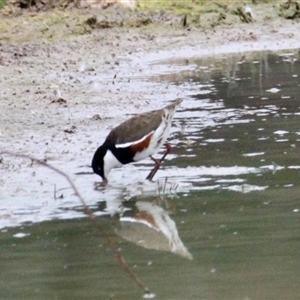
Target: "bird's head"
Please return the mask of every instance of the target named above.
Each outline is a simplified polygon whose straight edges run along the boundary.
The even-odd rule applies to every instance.
[[[104,163],[105,160],[104,159],[108,149],[104,146],[106,145],[101,145],[96,151],[93,157],[92,162],[92,166],[94,173],[98,174],[102,179],[105,183],[107,183],[107,179],[106,177]]]

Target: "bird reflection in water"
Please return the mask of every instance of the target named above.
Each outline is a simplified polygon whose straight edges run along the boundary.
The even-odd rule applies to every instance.
[[[121,208],[121,213],[119,212],[119,218],[116,233],[124,239],[137,245],[145,248],[171,252],[191,260],[193,257],[183,243],[179,236],[175,222],[170,217],[167,211],[163,208],[151,202],[130,200],[122,203]],[[98,204],[100,209],[110,209],[106,207],[109,203],[105,201]]]

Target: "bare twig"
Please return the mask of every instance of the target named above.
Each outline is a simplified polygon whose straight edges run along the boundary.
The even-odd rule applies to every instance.
[[[90,220],[93,224],[99,231],[105,240],[113,254],[114,254],[119,264],[125,271],[129,276],[134,283],[145,292],[145,294],[151,295],[151,294],[147,286],[141,282],[141,281],[133,271],[124,257],[120,252],[114,242],[101,225],[97,220],[95,215],[92,211],[87,205],[84,199],[71,179],[66,173],[62,171],[57,168],[50,165],[44,161],[30,156],[11,152],[9,151],[0,151],[0,155],[7,155],[31,160],[31,161],[39,164],[61,175],[67,180],[71,187],[74,191],[76,196],[78,197],[84,208],[84,213],[88,216]]]
[[[56,184],[54,184],[54,200],[56,200]]]

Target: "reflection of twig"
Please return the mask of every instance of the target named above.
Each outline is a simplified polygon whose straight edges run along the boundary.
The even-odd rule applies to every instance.
[[[89,208],[81,195],[73,182],[67,174],[57,168],[50,165],[44,161],[39,159],[34,158],[28,155],[19,154],[8,151],[0,151],[0,155],[7,155],[31,160],[31,161],[39,164],[59,174],[65,178],[68,182],[75,193],[75,196],[77,196],[81,202],[84,208],[84,212],[89,218],[93,225],[98,229],[113,253],[115,255],[118,262],[122,268],[126,271],[129,276],[138,287],[142,289],[145,293],[150,295],[150,291],[140,280],[130,267],[124,257],[120,252],[114,242],[107,233],[101,225],[97,220],[96,217],[90,208]]]

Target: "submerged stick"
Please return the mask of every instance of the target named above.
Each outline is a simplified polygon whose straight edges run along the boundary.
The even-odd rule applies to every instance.
[[[120,252],[114,242],[101,225],[97,220],[95,215],[92,211],[87,205],[84,199],[71,179],[66,173],[62,171],[57,168],[50,165],[44,161],[27,155],[15,153],[8,151],[0,151],[0,155],[7,155],[27,159],[37,163],[61,175],[67,180],[71,187],[74,191],[76,196],[78,197],[84,208],[84,213],[88,216],[90,220],[93,224],[99,231],[105,240],[113,254],[114,254],[119,264],[129,276],[132,281],[141,289],[145,292],[146,295],[151,295],[151,294],[148,288],[137,276],[130,267],[127,261],[124,257]]]

